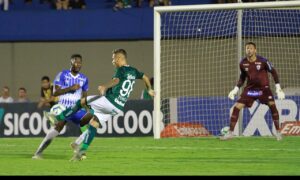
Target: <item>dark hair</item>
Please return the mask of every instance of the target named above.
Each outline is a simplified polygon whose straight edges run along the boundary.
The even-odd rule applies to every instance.
[[[115,49],[115,51],[114,49],[112,53],[115,54],[122,54],[126,57],[124,58],[127,58],[127,52],[123,49]]]
[[[47,80],[49,83],[50,79],[48,76],[43,76],[41,79],[41,81]]]
[[[22,87],[21,87],[17,90],[21,91],[20,90],[26,91],[24,92],[27,92],[26,88]]]
[[[4,86],[3,89],[7,89],[9,92],[9,87],[8,86]]]
[[[246,46],[249,45],[253,45],[256,50],[256,44],[253,42],[248,42],[244,45]]]
[[[79,54],[74,54],[71,56],[71,60],[74,59],[74,60],[80,58],[80,60],[82,60],[82,56]]]

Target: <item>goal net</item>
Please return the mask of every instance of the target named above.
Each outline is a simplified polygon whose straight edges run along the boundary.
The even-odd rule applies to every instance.
[[[244,54],[244,44],[249,41],[256,43],[257,47],[257,54],[264,56],[273,64],[279,75],[280,83],[287,96],[286,100],[276,102],[280,117],[280,122],[299,120],[300,98],[300,75],[299,71],[300,65],[300,1],[285,1],[281,2],[243,3],[187,6],[155,7],[154,64],[154,86],[156,93],[154,104],[154,138],[162,137],[201,136],[219,135],[222,128],[229,125],[231,109],[235,102],[226,97],[235,85],[239,77],[239,63]],[[271,135],[274,130],[271,116],[267,106],[255,102],[251,108],[245,108],[240,114],[239,122],[235,128],[235,135]],[[275,96],[273,80],[270,76],[271,87]]]

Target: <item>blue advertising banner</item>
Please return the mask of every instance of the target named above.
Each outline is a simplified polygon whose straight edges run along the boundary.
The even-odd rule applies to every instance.
[[[50,127],[49,123],[43,115],[43,110],[37,108],[37,103],[14,103],[10,104],[0,104],[0,137],[39,137],[44,136],[49,131]],[[129,136],[153,136],[152,125],[152,121],[153,101],[145,100],[131,100],[127,102],[124,111],[124,113],[114,117],[106,123],[106,125],[98,129],[97,135],[102,137]],[[72,123],[67,123],[67,124],[60,134],[63,136],[78,136],[80,133],[80,129]]]
[[[208,131],[214,135],[219,135],[222,128],[229,125],[230,117],[230,113],[233,106],[235,102],[230,100],[226,97],[185,97],[183,98],[178,98],[177,101],[177,122],[197,122],[202,124]],[[271,114],[269,109],[266,105],[255,102],[254,103],[251,108],[244,108],[242,118],[242,135],[246,136],[257,135],[267,136],[271,135],[275,130],[273,123]],[[300,96],[287,96],[285,100],[276,100],[276,103],[279,114],[280,123],[287,121],[299,121],[300,117]],[[236,125],[235,129],[235,133],[239,132],[239,125]]]

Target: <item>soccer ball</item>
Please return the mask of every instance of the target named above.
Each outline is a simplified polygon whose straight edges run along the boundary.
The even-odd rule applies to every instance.
[[[226,126],[222,128],[220,132],[221,134],[222,135],[226,135],[229,131],[230,127],[228,126]]]
[[[60,114],[65,110],[66,110],[66,107],[64,105],[60,104],[58,104],[54,105],[50,110],[50,113],[56,116]]]

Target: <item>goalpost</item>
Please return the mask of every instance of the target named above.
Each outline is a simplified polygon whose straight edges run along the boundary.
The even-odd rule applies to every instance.
[[[257,46],[257,53],[267,58],[271,61],[278,72],[282,88],[287,94],[287,99],[292,101],[276,102],[280,115],[280,122],[299,119],[299,110],[287,109],[293,101],[300,110],[300,101],[299,95],[300,81],[300,1],[277,1],[275,2],[247,3],[238,3],[203,5],[171,6],[154,8],[154,86],[156,94],[154,101],[154,122],[153,127],[155,139],[161,138],[162,132],[164,137],[177,137],[181,135],[188,136],[197,136],[218,135],[223,127],[229,125],[230,110],[235,102],[227,98],[228,93],[235,85],[239,77],[238,63],[244,55],[244,44],[249,41],[255,42]],[[254,134],[269,135],[272,130],[272,122],[270,113],[266,113],[268,109],[259,104],[255,104],[249,109],[245,108],[235,129],[235,135],[250,135]],[[273,79],[270,78],[271,87],[275,96]]]

